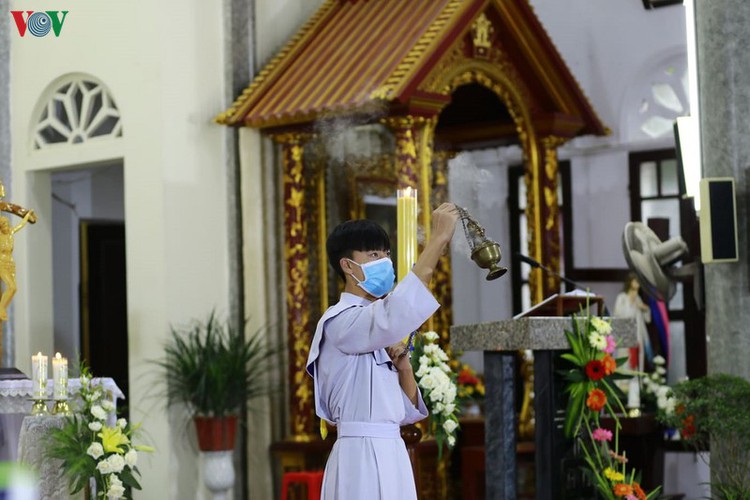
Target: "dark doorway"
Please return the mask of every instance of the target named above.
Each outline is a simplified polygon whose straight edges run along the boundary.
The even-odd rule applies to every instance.
[[[125,240],[125,226],[123,222],[99,221],[80,221],[81,285],[81,328],[80,337],[82,357],[95,376],[111,377],[122,391],[128,402],[128,361],[126,271]],[[125,408],[122,417],[129,418]]]

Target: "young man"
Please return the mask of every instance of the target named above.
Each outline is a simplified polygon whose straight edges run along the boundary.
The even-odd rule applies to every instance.
[[[328,500],[416,500],[416,490],[411,466],[405,445],[400,436],[399,427],[425,418],[428,413],[417,386],[403,339],[422,325],[439,306],[427,287],[438,260],[453,237],[459,213],[454,205],[445,203],[432,213],[432,236],[410,272],[393,290],[394,274],[388,235],[378,224],[367,220],[348,221],[337,226],[328,238],[327,251],[330,264],[345,282],[345,288],[338,303],[327,310],[319,322],[313,339],[306,369],[314,379],[316,414],[336,426],[338,435],[326,466],[321,498]]]

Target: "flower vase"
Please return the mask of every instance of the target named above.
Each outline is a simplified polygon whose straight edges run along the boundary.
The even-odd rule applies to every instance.
[[[213,495],[214,500],[229,500],[229,492],[235,481],[235,475],[233,463],[233,451],[229,450],[223,451],[205,451],[201,452],[203,464],[204,483],[206,487]]]
[[[194,419],[203,466],[203,481],[206,487],[213,495],[214,500],[228,500],[230,489],[234,486],[235,476],[233,458],[237,421],[237,416],[215,417],[206,417],[196,416]]]

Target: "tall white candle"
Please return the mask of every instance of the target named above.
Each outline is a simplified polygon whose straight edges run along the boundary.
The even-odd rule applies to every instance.
[[[417,194],[417,190],[407,186],[406,188],[397,190],[397,237],[398,272],[397,276],[399,281],[403,280],[417,260],[417,219],[418,215]]]
[[[640,395],[639,377],[635,376],[629,381],[628,395],[628,399],[627,408],[640,408],[641,404]]]
[[[398,274],[397,274],[399,282],[403,280],[417,260],[417,219],[418,215],[417,194],[417,190],[407,186],[406,188],[397,190],[397,216]],[[404,342],[408,342],[410,336],[404,337]]]
[[[67,399],[68,369],[68,362],[58,351],[52,361],[53,369],[53,397],[57,400],[63,400]]]
[[[47,374],[48,366],[48,357],[39,352],[38,354],[32,356],[32,394],[34,399],[45,399],[46,397]]]

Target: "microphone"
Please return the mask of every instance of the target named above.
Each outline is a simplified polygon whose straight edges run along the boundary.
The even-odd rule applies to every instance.
[[[548,273],[553,275],[567,283],[577,289],[582,289],[582,287],[577,283],[544,266],[541,263],[530,257],[517,252],[516,251],[515,257],[534,268],[539,268]]]
[[[518,259],[534,268],[540,267],[544,267],[537,261],[527,256],[517,252],[516,251],[515,255]]]

